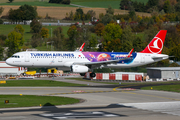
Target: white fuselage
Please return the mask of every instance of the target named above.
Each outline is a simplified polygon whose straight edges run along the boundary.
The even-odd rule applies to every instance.
[[[86,52],[78,52],[60,51],[62,52],[54,51],[28,51],[24,52],[20,52],[16,53],[11,57],[6,60],[6,63],[13,66],[26,67],[59,67],[62,69],[69,69],[75,63],[83,63],[94,62],[91,60],[94,59],[98,59],[92,57],[92,59],[85,55],[84,53]],[[136,57],[132,58],[131,57],[132,61],[127,63],[122,61],[121,63],[115,63],[103,65],[102,67],[117,68],[127,68],[139,66],[152,63],[155,62],[168,58],[168,55],[162,54],[157,54],[139,53],[134,53]],[[118,52],[120,53],[116,53],[116,55],[120,55],[122,53]],[[113,55],[115,53],[109,53]],[[123,53],[123,55],[125,54],[127,53]]]

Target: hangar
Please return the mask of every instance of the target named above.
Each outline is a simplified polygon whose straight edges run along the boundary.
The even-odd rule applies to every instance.
[[[180,78],[180,67],[150,67],[145,69],[147,69],[147,75],[150,77],[148,78],[153,78],[168,79],[176,79]]]
[[[22,67],[17,67],[11,66],[6,64],[5,61],[0,61],[0,75],[2,76],[6,75],[11,76],[21,75],[19,74],[24,73],[24,68]]]

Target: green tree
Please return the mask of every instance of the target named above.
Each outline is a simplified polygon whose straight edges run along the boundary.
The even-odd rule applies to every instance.
[[[69,14],[69,19],[71,20],[75,19],[72,17],[74,16],[72,10]]]
[[[169,67],[180,67],[180,65],[177,64],[179,63],[175,63],[175,62],[171,64],[170,63]]]
[[[133,18],[136,14],[135,15],[135,10],[133,6],[130,6],[129,9],[129,14],[130,18]]]
[[[122,34],[122,30],[120,26],[117,24],[111,23],[106,25],[104,30],[103,33],[103,37],[104,39],[102,43],[104,48],[104,50],[111,50],[108,48],[113,46],[109,46],[116,41],[120,41]],[[116,51],[113,49],[112,49],[112,50]]]
[[[42,25],[38,20],[34,19],[33,20],[30,24],[31,32],[34,33],[40,33],[41,29],[42,29]]]
[[[170,2],[171,1],[167,0],[164,2],[163,8],[165,13],[168,13],[169,12],[171,8]]]
[[[176,13],[177,12],[179,12],[180,10],[180,0],[175,6]]]
[[[4,58],[3,54],[4,48],[3,48],[5,45],[5,41],[7,37],[5,35],[1,34],[0,37],[0,60],[5,60],[2,58]]]
[[[164,43],[164,47],[165,46],[169,49],[169,53],[171,53],[171,56],[173,54],[172,49],[177,48],[177,44],[178,46],[180,43],[180,37],[179,32],[178,32],[176,27],[174,26],[168,26],[164,28],[168,31],[167,32],[166,39]],[[173,50],[174,51],[176,50]]]
[[[97,51],[97,48],[96,47],[98,43],[98,41],[96,37],[97,36],[92,35],[91,36],[88,47],[89,48],[88,51]]]
[[[32,48],[36,48],[36,47],[40,46],[40,40],[38,39],[32,39],[30,45],[31,43]],[[35,32],[35,34],[36,34],[36,33]]]
[[[37,13],[37,8],[35,5],[34,7],[30,5],[25,4],[21,6],[20,5],[19,9],[23,14],[23,20],[32,20],[36,18],[38,14]]]
[[[8,37],[5,42],[5,43],[8,48],[8,49],[7,53],[8,51],[7,56],[9,57],[13,55],[11,54],[13,54],[20,51],[21,47],[22,46],[24,42],[24,38],[23,38],[21,33],[14,31],[13,31],[9,33],[8,36]]]
[[[15,26],[14,30],[17,32],[21,33],[23,37],[24,34],[24,30],[25,31],[23,27],[21,26],[23,25],[19,25],[19,24]]]
[[[15,0],[9,0],[10,4],[11,3]]]
[[[65,50],[65,42],[64,38],[63,29],[60,27],[59,27],[53,30],[53,38],[50,38],[50,42],[53,43],[55,50]]]
[[[69,38],[66,42],[67,48],[68,50],[73,51],[75,50],[77,46],[76,47],[76,42],[78,33],[77,28],[74,24],[73,26],[72,26],[68,29],[67,33],[69,37]]]
[[[4,58],[3,54],[4,48],[3,49],[2,45],[0,45],[0,59],[1,61],[5,59],[2,58]]]
[[[78,47],[82,45],[82,43],[89,43],[91,36],[91,34],[88,27],[86,26],[82,26],[82,27],[77,29],[78,31],[78,36],[76,37],[78,37],[76,41],[77,43],[77,45]],[[84,51],[86,49],[86,45],[85,47]]]
[[[105,14],[102,18],[102,23],[105,25],[109,23],[113,20],[113,15],[111,14],[107,14],[109,13]]]
[[[148,0],[147,4],[146,5],[147,9],[152,8],[150,7],[157,6],[159,4],[159,0]]]
[[[49,29],[43,27],[41,30],[40,34],[42,38],[48,38],[49,34]]]
[[[0,45],[3,47],[5,47],[5,41],[7,38],[7,36],[3,34],[1,34],[0,37]]]
[[[53,36],[58,37],[64,38],[62,37],[64,37],[63,33],[63,29],[60,27],[59,27],[53,30]]]
[[[175,57],[177,61],[178,60],[179,62],[180,58],[180,48],[179,50],[180,44],[178,44],[178,45],[172,48],[171,47],[170,55]]]
[[[77,8],[79,9],[76,9],[76,13],[80,14],[82,16],[84,13],[82,9],[81,8]]]
[[[75,20],[83,20],[83,17],[84,13],[82,9],[81,8],[77,8],[79,9],[76,9],[75,16]]]
[[[107,10],[106,8],[106,13],[109,14],[115,15],[114,14],[114,10],[110,5]]]
[[[129,52],[127,51],[130,51],[133,47],[133,39],[135,38],[133,32],[132,34],[132,30],[130,26],[127,26],[123,29],[122,34],[121,40],[122,38],[121,43],[122,44],[121,51]]]
[[[6,35],[2,34],[0,35],[0,39],[5,41],[7,37]]]
[[[135,9],[135,11],[140,12],[145,12],[146,10],[144,3],[135,1],[133,2],[133,6]]]
[[[60,3],[64,0],[49,0],[49,3]]]
[[[30,44],[31,44],[32,47],[35,48],[42,45],[42,41],[41,36],[39,33],[33,33]]]
[[[125,10],[123,9],[128,10],[129,8],[129,7],[132,2],[131,0],[121,0],[120,5],[120,9]]]
[[[68,4],[69,5],[71,1],[72,0],[62,0],[62,2],[60,3],[64,4]]]
[[[146,40],[145,43],[146,45],[149,44],[149,43],[154,37],[158,32],[160,30],[155,26],[150,26],[149,29],[148,29],[144,31],[145,39]]]
[[[2,7],[0,7],[0,16],[4,10],[4,8]]]
[[[106,45],[105,47],[104,45],[104,51],[108,52],[115,51],[116,52],[121,51],[122,44],[121,43],[120,39],[118,38],[114,39],[112,39],[112,40],[107,42]]]
[[[9,10],[9,19],[13,21],[17,21],[15,22],[19,21],[28,20],[32,20],[36,18],[37,16],[37,10],[36,12],[37,8],[30,5],[25,4],[25,5],[20,6],[19,8],[14,10],[12,9]]]
[[[16,10],[10,9],[8,13],[9,13],[9,19],[12,21],[19,22],[23,21],[23,11],[22,13],[20,9],[14,9]]]
[[[3,20],[1,18],[0,20],[0,24],[3,24]]]
[[[103,35],[103,31],[105,27],[104,24],[100,23],[99,23],[95,26],[94,30],[95,28],[95,32],[98,36],[102,36]]]
[[[87,13],[87,17],[89,14],[89,19],[88,17],[86,18],[91,20],[93,16],[94,18],[96,14],[95,11],[91,10],[90,9]]]
[[[140,37],[136,37],[133,41],[133,45],[134,51],[140,52],[141,51],[145,48],[145,47],[144,43]]]

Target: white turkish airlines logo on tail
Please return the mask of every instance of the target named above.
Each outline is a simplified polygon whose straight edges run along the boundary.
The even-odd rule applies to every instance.
[[[149,51],[152,53],[160,53],[162,50],[163,46],[163,42],[160,38],[156,37],[154,37],[154,38],[150,44],[148,46]]]

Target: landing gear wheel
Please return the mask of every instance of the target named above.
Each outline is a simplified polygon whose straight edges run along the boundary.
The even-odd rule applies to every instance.
[[[90,77],[96,77],[96,75],[93,71],[91,74],[90,72]]]
[[[81,76],[85,76],[86,73],[80,73]]]

